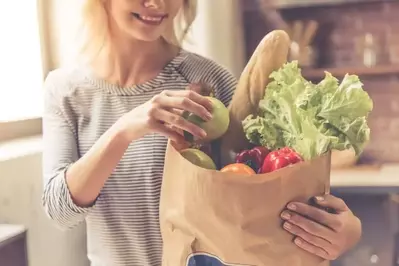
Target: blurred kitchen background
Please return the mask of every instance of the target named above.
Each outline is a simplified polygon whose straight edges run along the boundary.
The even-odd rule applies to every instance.
[[[238,77],[247,61],[263,36],[274,29],[284,29],[290,34],[292,41],[290,58],[299,61],[305,77],[316,82],[323,78],[325,69],[341,79],[347,73],[359,75],[374,102],[374,108],[370,120],[372,139],[364,153],[358,159],[350,153],[334,153],[331,177],[331,192],[343,197],[356,214],[362,218],[364,234],[362,240],[356,248],[331,264],[335,266],[399,266],[399,18],[399,1],[389,0],[198,0],[198,15],[184,48],[212,59],[228,68]],[[30,0],[22,7],[18,1],[7,1],[2,4],[4,14],[0,17],[0,29],[3,35],[0,47],[0,62],[3,85],[0,89],[0,191],[0,266],[23,266],[27,260],[30,266],[87,266],[85,232],[84,225],[72,231],[62,232],[55,228],[43,214],[40,197],[42,189],[40,120],[41,100],[41,82],[49,71],[59,66],[72,63],[78,46],[79,10],[82,0]],[[11,90],[15,81],[27,84]],[[21,100],[20,94],[26,95],[28,100]]]

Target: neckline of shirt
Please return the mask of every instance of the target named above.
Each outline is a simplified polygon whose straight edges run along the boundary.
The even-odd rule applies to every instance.
[[[116,84],[111,83],[94,75],[92,71],[87,71],[86,75],[89,81],[92,85],[105,91],[108,93],[118,95],[136,95],[144,93],[160,86],[167,80],[174,79],[178,78],[180,75],[177,70],[180,65],[185,59],[188,53],[185,49],[180,49],[179,53],[168,63],[164,67],[157,76],[149,80],[144,83],[131,86],[127,87],[123,87]]]

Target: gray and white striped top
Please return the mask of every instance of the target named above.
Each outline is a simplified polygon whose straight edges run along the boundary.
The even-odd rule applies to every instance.
[[[215,88],[217,96],[226,106],[230,101],[237,82],[235,77],[223,67],[201,56],[183,50],[164,68],[158,76],[144,84],[127,88],[119,87],[97,78],[82,68],[61,68],[50,72],[45,82],[45,108],[43,120],[43,134],[44,144],[43,161],[44,181],[43,206],[50,218],[63,228],[71,228],[85,220],[87,225],[88,256],[92,266],[161,266],[162,242],[159,226],[159,203],[165,150],[167,139],[159,134],[150,134],[136,141],[132,142],[114,171],[106,183],[93,207],[81,208],[72,202],[65,179],[65,171],[68,166],[85,154],[101,135],[122,115],[145,102],[164,90],[184,90],[189,83],[204,82]]]

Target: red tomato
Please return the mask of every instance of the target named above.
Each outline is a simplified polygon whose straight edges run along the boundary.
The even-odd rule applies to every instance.
[[[241,163],[235,163],[227,165],[225,167],[221,169],[221,172],[228,172],[240,174],[244,174],[251,175],[256,174],[254,170],[249,166],[245,164]]]

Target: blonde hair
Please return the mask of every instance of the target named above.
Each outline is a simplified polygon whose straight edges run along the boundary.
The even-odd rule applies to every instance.
[[[83,24],[81,28],[84,32],[83,41],[80,55],[83,55],[88,61],[92,62],[100,55],[102,51],[110,45],[110,30],[108,22],[108,14],[106,8],[106,0],[85,0],[83,7],[82,20]],[[173,21],[168,25],[165,33],[162,37],[168,42],[174,45],[181,47],[183,41],[186,37],[191,26],[196,16],[197,4],[197,0],[184,0],[182,8],[181,8]]]

